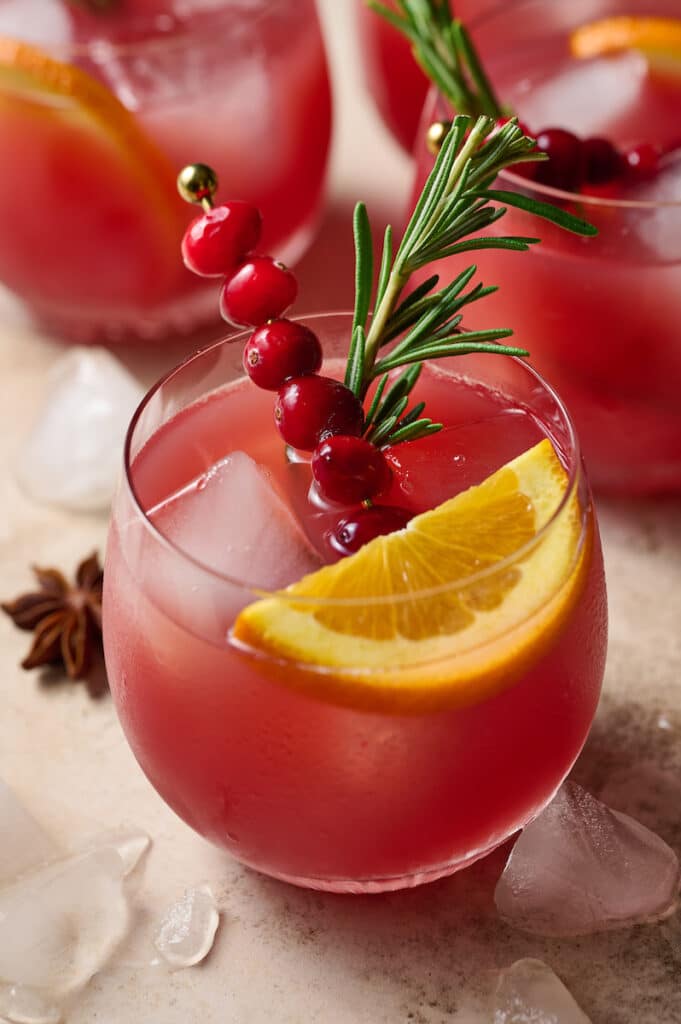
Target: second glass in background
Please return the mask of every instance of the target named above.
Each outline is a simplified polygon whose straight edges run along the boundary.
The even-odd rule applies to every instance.
[[[532,361],[559,390],[577,424],[592,482],[599,490],[635,494],[681,491],[681,157],[671,152],[657,176],[635,188],[626,188],[626,198],[610,193],[599,197],[563,192],[505,173],[497,185],[564,206],[593,223],[600,230],[597,238],[577,238],[513,209],[504,220],[504,233],[543,238],[527,256],[495,249],[474,253],[483,282],[500,284],[500,290],[466,314],[467,327],[513,327],[517,341],[529,349]],[[670,81],[664,109],[654,106],[662,121],[653,124],[642,60],[604,57],[584,65],[570,58],[568,42],[571,30],[592,20],[622,13],[670,17],[679,14],[678,5],[670,0],[575,0],[567,9],[557,0],[513,0],[472,24],[472,33],[502,102],[509,102],[533,131],[562,126],[584,136],[605,135],[622,145],[659,141],[669,147],[681,110],[681,77]],[[434,162],[425,145],[425,130],[431,122],[452,116],[444,102],[432,93],[427,102],[416,147],[418,188]],[[460,268],[446,265],[435,267],[445,282]]]
[[[178,197],[174,181],[181,166],[197,158],[217,168],[222,195],[254,202],[264,214],[263,250],[293,263],[309,245],[321,207],[330,131],[331,101],[326,62],[314,0],[193,1],[190,5],[158,0],[140,10],[124,4],[95,14],[61,0],[30,0],[20,9],[0,2],[0,125],[4,157],[0,171],[0,278],[50,330],[77,341],[151,339],[187,332],[217,319],[214,284],[198,281],[178,260],[179,241],[193,212]]]

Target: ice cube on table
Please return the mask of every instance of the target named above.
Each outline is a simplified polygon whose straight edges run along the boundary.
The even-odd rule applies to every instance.
[[[512,851],[495,891],[495,902],[501,916],[520,930],[547,936],[567,936],[584,934],[656,920],[671,912],[677,903],[681,879],[679,861],[674,851],[657,835],[625,814],[612,810],[574,783],[569,782],[563,785],[550,805],[523,830]]]
[[[494,1024],[590,1024],[589,1019],[581,1009],[568,990],[547,964],[539,960],[527,958],[516,962],[510,967],[501,971],[494,997]]]
[[[40,992],[33,989],[0,984],[0,1018],[6,1019],[14,1024],[58,1024],[62,1019],[61,1010]]]
[[[123,877],[127,878],[136,868],[151,846],[151,840],[149,836],[140,832],[130,832],[123,830],[118,830],[98,836],[91,845],[91,849],[113,849],[121,859],[123,866]]]
[[[558,127],[575,132],[582,138],[591,135],[613,134],[612,130],[617,123],[634,115],[650,68],[642,53],[632,50],[614,56],[567,62],[558,69],[552,68],[546,78],[539,80],[523,80],[509,92],[509,103],[521,111],[523,120],[534,129]]]
[[[55,1024],[62,1019],[57,1001],[69,992],[82,987],[103,964],[128,930],[129,910],[124,880],[132,873],[151,843],[147,835],[120,830],[97,837],[84,852],[67,857],[42,829],[16,797],[10,788],[0,779],[0,1018],[19,1024]]]
[[[0,886],[12,881],[22,874],[59,856],[61,851],[41,827],[2,779],[0,779]]]
[[[100,847],[53,862],[26,875],[0,891],[0,981],[18,989],[35,989],[56,1000],[83,986],[106,961],[126,934],[129,925],[130,913],[124,881],[148,844],[148,838],[127,835],[118,842],[108,840]]]
[[[187,890],[182,898],[168,907],[163,916],[153,944],[164,959],[172,966],[178,968],[193,966],[204,960],[212,948],[219,923],[219,915],[211,889],[206,884]]]
[[[158,529],[177,547],[201,564],[197,566],[173,552],[157,550],[150,584],[155,599],[164,607],[179,594],[184,596],[181,614],[183,625],[224,639],[240,609],[255,598],[252,591],[211,575],[216,572],[264,590],[280,589],[320,567],[321,561],[263,470],[245,453],[236,451],[214,464],[207,471],[151,510],[149,516]]]
[[[29,435],[18,453],[16,464],[17,479],[25,491],[34,499],[74,510],[104,510],[110,505],[122,463],[123,445],[128,423],[143,394],[143,389],[118,360],[102,348],[75,347],[57,360],[48,373],[43,405]]]

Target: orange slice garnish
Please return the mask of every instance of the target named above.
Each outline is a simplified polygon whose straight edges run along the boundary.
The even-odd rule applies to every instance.
[[[317,698],[365,709],[401,712],[460,706],[480,701],[512,684],[542,655],[564,625],[582,587],[589,560],[582,537],[580,505],[574,495],[564,502],[569,478],[549,441],[544,440],[481,483],[434,509],[415,517],[405,529],[374,539],[354,555],[304,577],[285,591],[247,605],[236,620],[232,636],[237,645],[260,656],[259,671],[269,671],[284,684],[307,689]]]

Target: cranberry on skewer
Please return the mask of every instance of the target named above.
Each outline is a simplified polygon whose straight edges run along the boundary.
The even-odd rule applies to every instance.
[[[302,450],[313,451],[321,440],[335,434],[343,434],[359,437],[363,430],[364,414],[362,405],[352,391],[335,379],[317,375],[293,378],[280,389],[274,411],[276,424],[284,440],[293,447]]]
[[[220,310],[223,318],[236,327],[251,326],[256,327],[264,322],[281,316],[295,300],[297,293],[297,281],[289,269],[282,263],[267,256],[252,256],[238,268],[234,274],[225,281],[220,298]]]
[[[289,379],[316,373],[321,368],[323,355],[321,345],[316,335],[301,323],[283,319],[274,319],[257,328],[250,336],[244,350],[243,365],[250,378],[258,387],[268,390],[277,390]]]

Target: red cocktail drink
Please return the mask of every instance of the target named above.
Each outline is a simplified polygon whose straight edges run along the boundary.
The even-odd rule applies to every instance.
[[[558,502],[544,509],[514,492],[514,470],[498,476],[497,525],[508,501],[514,501],[503,557],[488,559],[490,511],[440,544],[428,566],[444,565],[456,549],[470,573],[423,589],[418,564],[403,559],[398,572],[415,586],[386,599],[358,567],[355,598],[298,602],[281,588],[337,558],[327,539],[333,508],[309,502],[310,461],[287,457],[272,422],[272,394],[255,389],[240,373],[241,345],[219,344],[195,356],[152,389],[130,429],[125,476],[114,510],[105,575],[105,644],[110,682],[123,727],[142,768],[169,805],[195,829],[259,870],[300,884],[339,891],[376,891],[414,885],[461,868],[506,839],[550,799],[582,747],[597,704],[605,654],[606,608],[599,541],[572,427],[560,401],[527,365],[498,355],[466,356],[425,366],[415,394],[446,427],[431,437],[385,450],[394,467],[391,497],[416,515],[456,497],[476,501],[473,488],[510,461],[541,449],[562,481]],[[338,668],[307,657],[262,653],[240,625],[253,609],[275,607],[288,616],[287,604],[309,620],[302,643],[316,630],[340,650]],[[350,317],[308,318],[324,345],[327,374],[337,374],[348,340]],[[405,634],[434,652],[431,660],[404,656]],[[423,517],[398,534],[379,539],[392,551]],[[349,572],[376,541],[338,564]],[[510,610],[523,592],[528,602],[515,617]],[[547,586],[529,581],[541,563]],[[386,655],[381,665],[373,648],[384,640]],[[363,627],[368,620],[379,624],[378,637]],[[522,530],[542,515],[541,529]]]

